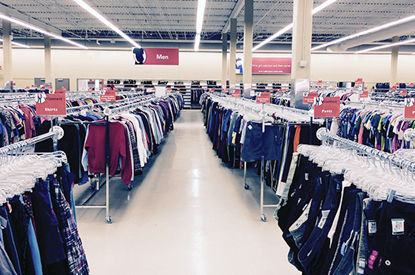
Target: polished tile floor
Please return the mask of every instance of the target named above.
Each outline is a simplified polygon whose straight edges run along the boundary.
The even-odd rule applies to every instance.
[[[129,191],[118,178],[113,178],[110,182],[110,208],[113,224],[107,224],[104,210],[94,209],[77,209],[77,215],[79,230],[88,259],[92,275],[120,274],[125,275],[141,274],[148,275],[158,274],[162,275],[173,274],[188,275],[255,274],[300,274],[287,260],[288,248],[281,237],[281,232],[272,217],[273,209],[265,209],[268,222],[261,222],[259,214],[259,178],[254,171],[248,171],[249,190],[243,189],[243,170],[230,168],[218,158],[204,129],[200,110],[183,110],[175,125],[175,130],[168,134],[161,145],[159,154],[153,157],[145,167],[142,175],[136,177],[133,190]],[[98,205],[105,202],[105,187],[89,203]],[[80,200],[90,191],[86,185],[76,188],[76,197]],[[266,190],[265,203],[276,203],[275,198],[271,190]]]

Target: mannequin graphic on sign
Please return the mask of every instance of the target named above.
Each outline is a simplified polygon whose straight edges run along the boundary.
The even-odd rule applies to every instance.
[[[413,98],[407,98],[405,103],[406,107],[412,107],[414,105],[415,101],[415,99]]]
[[[46,94],[44,93],[40,93],[37,95],[36,102],[39,103],[44,103],[46,100]]]
[[[321,106],[323,103],[323,97],[319,96],[321,97],[316,97],[315,100],[315,105],[317,106]]]
[[[236,74],[243,74],[243,63],[241,58],[239,57],[237,58],[236,59],[236,65],[235,63]]]
[[[142,48],[133,48],[133,56],[135,61],[135,65],[145,64],[147,58],[146,51]]]

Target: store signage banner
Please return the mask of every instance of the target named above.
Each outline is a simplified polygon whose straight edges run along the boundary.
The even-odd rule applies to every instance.
[[[252,57],[252,74],[291,74],[291,58],[266,57]],[[242,58],[238,57],[236,60],[235,66],[236,74],[243,74],[243,63]]]
[[[405,102],[404,117],[406,119],[411,119],[409,120],[415,119],[415,99],[413,98],[405,98]]]
[[[400,96],[407,96],[407,90],[402,91],[400,92]]]
[[[256,103],[270,103],[270,92],[261,92],[257,93],[256,99]]]
[[[179,48],[133,48],[133,56],[135,65],[179,65]]]
[[[114,90],[104,90],[100,95],[100,101],[103,102],[115,102],[116,100],[116,91]]]
[[[232,92],[231,97],[241,97],[241,90],[234,90],[236,91]]]
[[[319,80],[316,85],[322,85],[322,80]]]
[[[363,82],[362,78],[358,78],[355,82],[355,84],[363,84]]]
[[[314,98],[319,96],[317,92],[306,92],[304,93],[303,94],[303,104],[313,104],[314,102]]]
[[[64,90],[56,90],[55,93],[51,94],[39,93],[36,98],[36,111],[38,116],[66,116],[66,94]]]
[[[368,91],[364,91],[360,94],[360,98],[368,98],[369,96],[369,95]]]
[[[323,97],[319,96],[321,97],[316,97],[314,100],[314,118],[335,118],[340,116],[340,97]]]

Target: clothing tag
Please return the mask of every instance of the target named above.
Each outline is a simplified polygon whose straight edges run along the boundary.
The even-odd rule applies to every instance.
[[[322,229],[323,228],[326,221],[329,213],[331,211],[329,210],[324,210],[323,212],[322,210],[322,215],[320,220],[318,224],[318,228]]]
[[[404,219],[400,218],[401,219],[391,219],[392,223],[392,234],[395,235],[403,235],[405,231],[404,228]]]
[[[364,270],[366,265],[366,262],[364,258],[359,258],[358,263],[358,268],[357,273],[360,274],[364,274]]]
[[[343,257],[345,254],[346,247],[346,243],[344,242],[341,247],[341,248],[340,252]]]
[[[284,182],[280,182],[277,187],[277,191],[276,194],[281,197],[286,187],[286,183]]]
[[[376,234],[377,230],[377,224],[376,220],[369,220],[368,223],[368,232],[369,236]]]
[[[253,128],[252,125],[249,125],[248,128],[250,130],[254,129]]]
[[[387,198],[387,202],[389,203],[392,203],[393,200],[396,193],[396,192],[395,190],[391,190]]]
[[[308,182],[309,178],[309,173],[305,173],[305,180],[307,180]]]

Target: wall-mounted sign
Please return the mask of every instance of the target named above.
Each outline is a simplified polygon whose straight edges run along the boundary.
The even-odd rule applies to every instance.
[[[133,56],[135,65],[179,65],[179,48],[133,48]]]
[[[270,103],[270,92],[261,92],[257,93],[256,99],[256,103]]]
[[[314,118],[332,118],[339,117],[340,115],[340,97],[323,97],[319,96],[321,97],[315,97],[314,100]]]
[[[405,102],[404,117],[406,119],[415,119],[415,99],[413,98],[405,98]]]
[[[56,90],[53,94],[49,94],[41,93],[37,94],[36,99],[36,109],[37,115],[42,116],[66,116],[66,94],[64,90]]]
[[[252,57],[252,74],[291,74],[291,58],[266,57]],[[235,65],[236,74],[243,74],[243,62],[241,57],[237,57]]]

